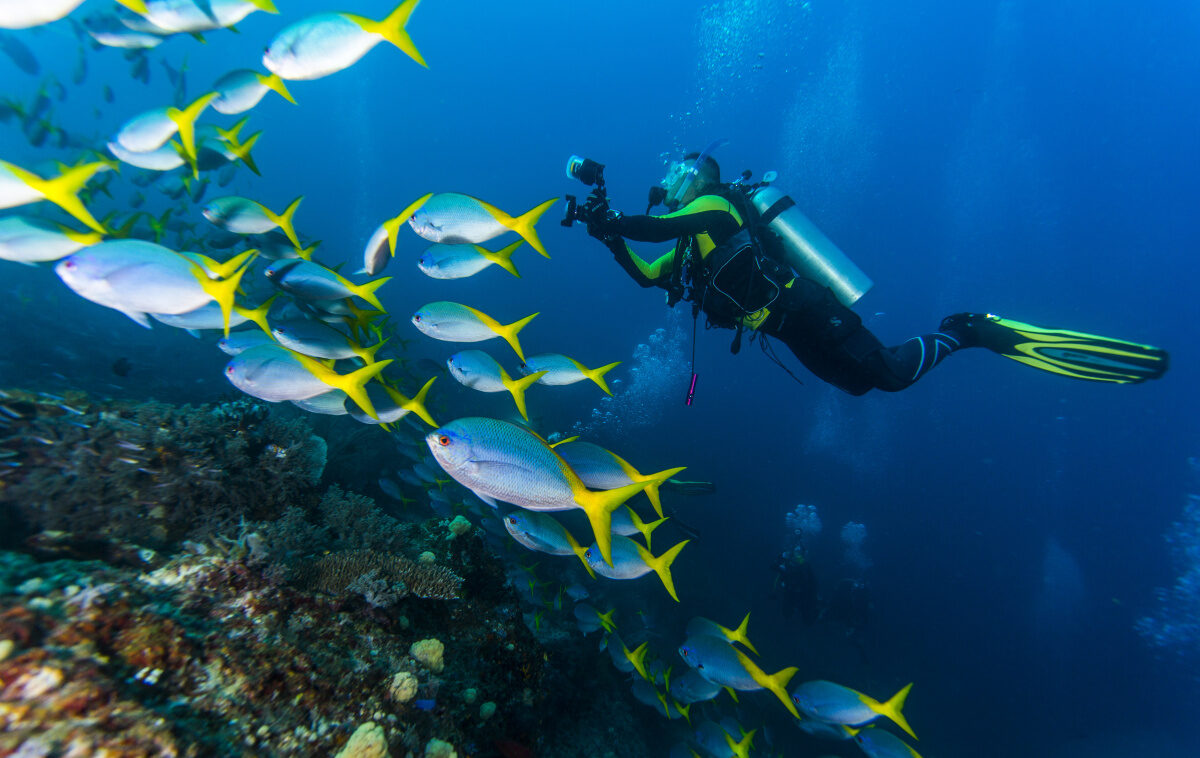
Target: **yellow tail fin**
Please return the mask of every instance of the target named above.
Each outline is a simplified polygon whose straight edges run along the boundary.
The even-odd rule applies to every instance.
[[[292,104],[297,104],[294,98],[288,90],[284,81],[276,74],[258,74],[257,77],[260,83],[283,97]]]
[[[389,248],[390,254],[394,257],[395,253],[399,229],[415,212],[421,208],[428,199],[432,197],[434,193],[427,193],[410,204],[397,216],[384,222],[382,225],[388,236]]]
[[[647,551],[652,550],[651,545],[651,535],[656,528],[668,519],[664,517],[649,523],[644,523],[633,509],[626,505],[631,515],[631,520],[635,528],[642,534],[645,541]]]
[[[262,130],[252,135],[243,143],[236,143],[232,142],[228,143],[229,150],[245,165],[256,175],[261,176],[261,173],[254,160],[251,151],[262,135]]]
[[[595,573],[586,558],[587,547],[580,544],[564,526],[564,531],[568,544],[574,553],[580,560],[591,578],[595,579]]]
[[[773,674],[768,675],[744,653],[734,649],[739,661],[756,683],[773,693],[785,706],[794,717],[799,719],[800,715],[786,689],[788,683],[798,670],[796,667],[789,667]]]
[[[380,35],[422,66],[428,68],[427,64],[411,39],[405,28],[408,21],[420,0],[404,0],[383,21],[375,22],[361,17],[344,14],[367,32]]]
[[[434,420],[425,406],[425,399],[432,385],[437,377],[435,376],[428,380],[414,398],[408,398],[392,387],[385,385],[386,392],[398,406],[415,414],[432,427],[440,426]]]
[[[359,297],[380,311],[386,311],[374,292],[381,286],[391,280],[392,277],[382,277],[382,278],[370,281],[360,285],[350,285],[349,288],[353,294]]]
[[[296,211],[305,196],[300,196],[293,201],[282,213],[278,215],[263,207],[266,216],[280,227],[298,252],[302,248],[294,229],[294,216]]]
[[[517,408],[523,418],[529,422],[526,405],[525,393],[528,388],[544,375],[546,371],[538,372],[515,380],[511,378],[505,370],[501,367],[501,380],[503,384],[513,397]]]
[[[616,625],[613,620],[613,616],[615,612],[615,609],[611,609],[607,612],[602,614],[598,613],[598,617],[603,628],[610,633],[616,630]]]
[[[514,323],[507,325],[501,325],[496,321],[495,331],[512,347],[522,362],[525,360],[522,349],[517,338],[518,333],[534,319],[541,312],[537,312]]]
[[[28,186],[93,230],[102,234],[107,234],[108,230],[93,217],[78,196],[91,178],[100,172],[110,170],[110,166],[103,162],[95,162],[64,170],[60,176],[49,179],[43,179],[32,173],[11,164],[5,164],[14,175]]]
[[[593,530],[596,543],[603,559],[609,566],[613,566],[611,554],[612,546],[611,514],[627,500],[643,490],[647,484],[637,482],[616,489],[599,491],[589,491],[564,462],[562,465],[568,473],[567,477],[573,492],[574,500],[585,513]]]
[[[524,240],[519,240],[497,251],[491,251],[479,245],[472,245],[482,257],[494,264],[499,266],[517,278],[521,278],[516,268],[511,259],[512,254],[524,243]]]
[[[269,312],[279,294],[277,292],[254,309],[245,308],[234,304],[234,310],[238,313],[257,325],[265,333],[273,339],[274,339],[268,319]]]
[[[199,172],[197,163],[195,139],[195,122],[213,99],[220,95],[216,92],[211,92],[202,96],[181,110],[177,108],[171,108],[167,109],[167,115],[177,126],[185,157],[193,171],[193,177],[198,178]]]
[[[905,702],[913,684],[911,682],[884,703],[867,703],[873,711],[890,719],[914,739],[918,739],[908,723],[902,712]]]
[[[631,651],[622,645],[622,652],[625,657],[644,680],[650,681],[645,668],[645,657],[648,650],[648,642],[643,642],[638,647]]]
[[[618,361],[593,369],[588,369],[581,364],[577,364],[584,375],[599,386],[602,391],[611,396],[612,394],[606,382],[603,378],[605,374],[621,364],[622,362]]]
[[[738,741],[734,741],[732,737],[726,731],[724,735],[728,746],[733,753],[737,758],[748,758],[750,749],[753,747],[753,738],[757,731],[757,729],[743,733],[742,739]]]
[[[242,277],[248,268],[249,264],[244,266],[225,279],[211,279],[203,266],[190,261],[192,265],[192,272],[202,289],[219,304],[223,317],[224,336],[228,337],[230,328],[229,321],[233,309],[235,297]],[[256,255],[258,251],[249,251]]]
[[[144,0],[115,0],[121,5],[136,13],[144,15],[149,12],[148,8]]]
[[[382,339],[377,343],[369,347],[365,347],[352,343],[352,348],[356,356],[360,357],[366,364],[375,363],[375,354],[390,340],[386,339]]]
[[[631,478],[637,481],[645,481],[647,485],[645,490],[646,494],[658,516],[663,517],[663,513],[659,489],[662,483],[686,469],[686,467],[679,467],[666,470],[651,475],[640,475],[630,465],[628,470],[632,472]],[[621,464],[629,465],[617,457]]]
[[[748,626],[750,613],[748,612],[736,630],[729,630],[722,627],[722,629],[728,639],[732,642],[737,642],[743,645],[754,654],[758,655],[757,650],[748,638]]]
[[[252,5],[262,11],[273,14],[278,14],[279,12],[272,0],[246,0]]]
[[[665,588],[675,601],[679,602],[669,568],[682,550],[690,540],[684,540],[673,547],[660,556],[654,556],[647,550],[638,545],[638,552],[643,561],[657,573]]]
[[[511,220],[511,224],[505,224],[520,235],[539,253],[546,258],[550,257],[539,238],[534,225],[546,211],[557,202],[557,197],[546,201],[522,215]]]
[[[334,388],[342,390],[372,419],[378,420],[378,415],[365,389],[366,383],[380,373],[393,362],[391,359],[371,364],[346,375],[340,375],[317,360],[290,350],[292,356],[320,381]]]

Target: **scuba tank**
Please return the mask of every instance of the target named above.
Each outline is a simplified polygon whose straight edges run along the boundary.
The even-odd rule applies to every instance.
[[[872,280],[863,272],[799,209],[791,198],[772,186],[766,184],[751,193],[751,200],[760,217],[760,223],[767,226],[781,239],[784,262],[791,266],[798,275],[829,288],[843,305],[851,306],[874,286]]]

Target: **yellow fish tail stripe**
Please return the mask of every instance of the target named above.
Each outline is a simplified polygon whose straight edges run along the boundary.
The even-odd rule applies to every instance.
[[[634,668],[643,679],[650,680],[645,668],[645,659],[648,649],[648,642],[643,642],[638,647],[631,651],[624,647],[622,651],[625,657],[634,667]]]
[[[210,92],[194,101],[182,110],[175,108],[168,109],[167,115],[177,126],[185,157],[192,168],[194,177],[198,178],[199,172],[197,161],[195,139],[195,122],[212,101],[220,95],[216,92]]]
[[[354,285],[344,280],[351,292],[365,301],[378,310],[382,312],[384,309],[382,304],[374,293],[381,286],[391,280],[392,277],[384,277],[379,279],[373,280],[360,285]]]
[[[617,626],[613,620],[613,616],[615,612],[615,608],[603,614],[597,614],[603,628],[608,632],[614,632]]]
[[[430,389],[437,377],[433,376],[428,380],[414,398],[409,399],[393,388],[385,385],[385,390],[398,406],[415,414],[432,427],[438,426],[425,406],[425,400]]]
[[[585,377],[597,384],[607,395],[611,396],[612,394],[606,382],[603,378],[605,374],[621,364],[620,360],[594,369],[589,369],[582,364],[572,359],[572,361]]]
[[[275,300],[280,296],[277,292],[257,307],[252,309],[234,305],[234,310],[238,313],[254,323],[273,340],[274,339],[268,319],[269,312]]]
[[[741,740],[735,741],[726,731],[724,734],[727,745],[737,758],[748,758],[749,752],[753,745],[753,738],[757,731],[757,729],[748,732],[744,732]]]
[[[890,719],[914,739],[918,739],[908,723],[902,712],[905,703],[913,684],[911,682],[885,702],[881,703],[860,693],[859,698],[874,712]]]
[[[731,699],[737,704],[740,702],[737,693],[732,687],[726,686],[724,688],[726,692],[730,695]]]
[[[642,475],[634,471],[631,478],[637,481],[645,481],[647,484],[645,492],[659,518],[664,517],[659,490],[661,484],[687,468],[685,467],[678,467],[647,475]]]
[[[643,490],[647,484],[637,482],[616,489],[599,491],[588,490],[564,461],[562,466],[572,490],[575,503],[585,512],[593,531],[597,546],[603,559],[609,566],[613,565],[611,556],[612,546],[611,517],[613,512],[627,500]]]
[[[514,217],[487,202],[477,200],[486,211],[499,223],[512,231],[516,232],[540,254],[544,257],[551,258],[536,233],[535,225],[542,215],[557,202],[557,197],[544,202],[518,217]]]
[[[516,268],[511,259],[512,254],[524,243],[523,239],[515,242],[497,251],[492,251],[479,245],[473,245],[477,252],[486,260],[494,264],[499,266],[517,278],[521,278]]]
[[[149,10],[144,0],[116,0],[119,4],[136,13],[144,15],[148,13]]]
[[[595,575],[594,571],[588,562],[585,555],[588,547],[580,545],[570,532],[564,527],[564,532],[569,546],[573,552],[580,560],[591,578],[595,579]]]
[[[105,235],[99,232],[82,232],[60,225],[59,227],[63,235],[75,243],[87,246],[95,245],[102,241]],[[136,222],[136,217],[131,220]]]
[[[230,128],[226,129],[219,127],[214,128],[221,140],[231,145],[237,142],[240,132],[248,122],[250,116],[245,116]]]
[[[759,654],[748,638],[748,625],[750,617],[750,613],[748,612],[736,630],[731,630],[721,627],[722,631],[729,640],[733,642],[737,642],[743,645],[755,655]]]
[[[794,717],[799,720],[800,716],[786,689],[788,683],[798,670],[796,667],[789,667],[773,674],[768,675],[744,653],[734,649],[739,661],[756,683],[773,693],[785,706]]]
[[[375,363],[375,354],[390,340],[384,339],[374,345],[369,347],[364,347],[360,345],[354,345],[352,348],[357,356],[363,360],[366,364]]]
[[[525,391],[547,372],[544,371],[529,375],[516,380],[512,379],[505,370],[501,367],[501,380],[503,384],[513,397],[517,408],[523,418],[527,421],[529,420],[526,406]]]
[[[261,131],[252,135],[243,143],[238,144],[230,143],[229,150],[248,168],[257,175],[262,176],[251,153],[251,151],[262,135]]]
[[[342,390],[372,419],[378,420],[378,415],[365,389],[365,385],[393,362],[391,359],[371,364],[346,375],[340,375],[317,360],[289,350],[293,357],[320,381],[334,388]]]
[[[427,193],[411,203],[397,216],[384,222],[382,225],[388,236],[389,250],[392,257],[394,257],[395,253],[399,229],[415,213],[421,208],[428,199],[432,197],[434,193]]]
[[[206,269],[195,262],[189,261],[192,265],[192,273],[204,291],[217,302],[221,310],[223,318],[224,336],[228,336],[230,327],[229,323],[234,304],[234,300],[242,277],[248,268],[249,264],[234,272],[230,277],[223,279],[214,279],[210,278]]]
[[[672,698],[672,703],[677,711],[683,716],[687,724],[691,727],[690,716],[690,709],[693,705],[689,703],[685,705],[681,704]]]
[[[300,196],[293,201],[281,214],[275,214],[264,206],[260,206],[267,218],[278,225],[288,238],[296,250],[301,250],[302,246],[299,241],[294,228],[294,216],[296,211],[305,196]]]
[[[258,250],[252,249],[243,252],[223,263],[218,262],[210,258],[204,257],[204,266],[211,274],[217,278],[224,279],[229,277],[244,265],[248,265],[258,254]],[[270,300],[274,300],[273,296]]]
[[[273,14],[278,14],[279,12],[277,8],[271,0],[246,0],[252,5],[262,11]]]
[[[626,506],[630,512],[633,525],[642,535],[645,541],[647,551],[652,550],[651,543],[651,536],[654,530],[669,518],[664,517],[648,523],[643,522],[634,510]]]
[[[110,170],[111,166],[106,162],[96,162],[65,169],[60,176],[45,180],[31,172],[6,162],[0,162],[15,176],[29,187],[96,232],[107,235],[108,230],[92,216],[78,196],[91,178],[100,172]]]
[[[559,440],[553,443],[549,443],[549,446],[552,448],[578,440],[580,438],[578,434],[570,437]]]
[[[522,349],[517,338],[518,333],[536,317],[540,314],[535,313],[509,325],[502,325],[489,318],[495,326],[488,325],[511,346],[522,362],[525,360]]]
[[[384,19],[378,22],[362,17],[349,14],[340,14],[359,25],[366,32],[379,35],[399,49],[422,66],[428,68],[427,64],[411,39],[405,28],[410,17],[420,0],[404,0]]]
[[[637,547],[639,555],[648,566],[656,572],[669,594],[675,601],[679,602],[670,571],[670,567],[682,550],[690,540],[684,540],[673,547],[660,556],[653,556],[648,550],[641,547]]]
[[[294,98],[290,93],[281,77],[276,74],[257,74],[257,78],[260,83],[283,97],[293,105],[297,104]]]
[[[661,692],[654,686],[654,691],[657,698],[663,707],[664,711],[664,716],[670,718],[670,709],[665,694]]]

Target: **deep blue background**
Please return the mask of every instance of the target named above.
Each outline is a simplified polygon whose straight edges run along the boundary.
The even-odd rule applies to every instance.
[[[1155,661],[1131,627],[1173,575],[1161,537],[1189,489],[1187,458],[1197,452],[1197,299],[1200,13],[1191,2],[1159,2],[1152,11],[1112,2],[862,3],[727,0],[723,2],[491,3],[426,0],[408,27],[430,70],[383,45],[346,73],[292,86],[298,108],[269,93],[250,123],[266,132],[255,154],[265,178],[245,174],[230,188],[278,209],[303,192],[297,228],[324,241],[324,260],[355,262],[373,227],[425,191],[465,191],[517,213],[562,192],[586,193],[561,171],[570,152],[603,161],[615,206],[636,213],[667,158],[725,136],[731,143],[715,154],[729,179],[743,168],[780,170],[780,184],[877,283],[857,310],[886,343],[899,342],[959,310],[989,310],[1016,318],[1159,344],[1172,351],[1172,370],[1162,382],[1128,388],[1073,383],[976,351],[958,355],[904,394],[850,398],[807,376],[800,387],[751,348],[731,357],[726,333],[700,331],[697,404],[683,408],[687,366],[670,375],[656,424],[603,440],[645,471],[686,463],[689,475],[717,482],[717,497],[670,501],[702,533],[674,568],[684,605],[669,609],[653,586],[643,596],[666,617],[662,656],[680,641],[669,625],[698,612],[731,623],[753,607],[752,632],[769,670],[800,664],[800,678],[831,678],[882,697],[915,679],[908,712],[927,755],[1102,755],[1200,750],[1191,728],[1197,686]],[[542,312],[521,338],[528,351],[561,350],[591,365],[622,359],[668,318],[660,291],[639,290],[582,229],[560,229],[557,206],[539,227],[553,260],[518,252],[519,282],[494,268],[465,283],[427,280],[411,265],[425,244],[406,231],[381,297],[402,323],[424,301],[459,299],[507,321]],[[75,299],[50,272],[5,265],[0,381],[195,401],[227,396],[221,353],[164,327],[147,333],[120,315]],[[284,16],[253,15],[234,34],[172,40],[155,52],[152,86],[133,82],[118,52],[90,53],[88,79],[55,108],[54,120],[72,131],[108,137],[140,110],[169,103],[171,89],[156,61],[187,62],[191,97],[229,68],[256,66],[263,46],[281,26],[325,4],[280,1]],[[769,559],[784,547],[783,514],[800,502],[817,504],[826,524],[815,559],[824,583],[839,577],[837,531],[848,519],[866,523],[875,611],[865,658],[828,633],[784,621],[769,593]],[[530,393],[530,406],[551,431],[586,416],[597,394],[578,388]],[[20,36],[66,82],[79,48],[67,24]],[[12,127],[2,127],[0,157],[30,167],[58,154],[30,149]],[[456,388],[442,387],[450,416],[505,408]],[[26,100],[40,84],[0,58],[3,93]],[[826,752],[780,725],[773,737],[789,756]],[[344,2],[342,9],[382,18],[390,2]],[[1078,586],[1047,569],[1048,554],[1077,567]],[[123,382],[106,370],[117,355],[133,359],[134,373]],[[420,338],[413,351],[441,361],[452,349]],[[782,726],[781,708],[763,695],[748,698]],[[103,82],[117,91],[113,106],[99,98]]]

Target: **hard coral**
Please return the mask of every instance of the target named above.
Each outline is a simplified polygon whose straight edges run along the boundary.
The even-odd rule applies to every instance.
[[[301,564],[293,569],[293,581],[303,588],[336,596],[347,594],[352,584],[362,576],[369,574],[377,580],[382,580],[394,587],[402,585],[406,593],[420,598],[455,599],[461,597],[462,579],[449,569],[433,564],[417,563],[399,555],[368,550],[351,550],[332,553]]]

